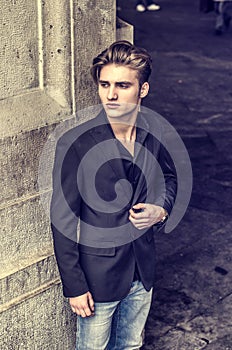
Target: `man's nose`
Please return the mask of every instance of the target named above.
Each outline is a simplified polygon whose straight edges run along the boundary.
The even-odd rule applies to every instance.
[[[107,96],[108,100],[116,100],[118,96],[117,97],[117,93],[116,90],[114,86],[110,86],[112,87],[109,87],[108,91],[108,95]]]

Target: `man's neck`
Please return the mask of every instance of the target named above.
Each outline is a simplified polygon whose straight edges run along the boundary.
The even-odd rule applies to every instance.
[[[129,152],[133,157],[134,155],[134,151],[136,136],[136,124],[137,114],[136,117],[133,121],[130,118],[130,122],[126,122],[121,120],[117,120],[116,122],[115,118],[113,121],[109,119],[111,127],[115,136],[115,138],[119,140]]]
[[[115,137],[121,141],[128,142],[134,142],[136,137],[136,128],[135,124],[133,125],[129,125],[121,123],[112,123],[111,126],[114,133]]]
[[[136,128],[137,112],[132,115],[118,118],[112,118],[108,117],[108,119],[114,133],[115,137],[121,141],[128,142],[134,142],[136,137]]]

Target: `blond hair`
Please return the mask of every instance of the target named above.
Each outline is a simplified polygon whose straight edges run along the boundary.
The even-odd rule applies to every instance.
[[[91,71],[91,74],[96,84],[99,79],[101,70],[105,65],[109,64],[124,65],[132,69],[137,71],[138,75],[139,84],[141,87],[143,83],[148,81],[152,68],[152,61],[151,57],[148,52],[144,49],[136,46],[132,44],[128,41],[122,40],[124,41],[117,41],[112,44],[106,49],[93,59]]]

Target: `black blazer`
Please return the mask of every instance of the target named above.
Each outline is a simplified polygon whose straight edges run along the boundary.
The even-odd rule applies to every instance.
[[[123,163],[116,140],[103,110],[97,117],[70,130],[61,137],[57,144],[53,173],[53,192],[51,204],[51,224],[53,235],[55,253],[62,281],[65,297],[76,297],[90,290],[95,301],[104,302],[119,300],[126,296],[129,291],[133,278],[136,264],[143,284],[147,291],[153,286],[155,264],[154,233],[157,229],[156,225],[146,230],[138,230],[128,221],[129,209],[135,204],[141,202],[153,203],[162,206],[170,213],[174,203],[177,187],[175,167],[165,147],[165,143],[162,139],[162,128],[153,116],[139,114],[137,120],[137,132],[135,150],[133,161],[137,171],[136,185],[128,183]],[[155,130],[155,135],[148,130]]]

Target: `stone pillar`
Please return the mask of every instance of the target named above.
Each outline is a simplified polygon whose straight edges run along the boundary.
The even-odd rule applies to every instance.
[[[116,29],[117,27],[116,34],[116,40],[127,40],[133,43],[134,39],[134,33],[133,26],[130,24],[126,22],[118,17],[117,16],[116,23]]]
[[[92,58],[116,38],[116,6],[114,0],[0,0],[1,13],[0,20],[1,37],[0,48],[0,135],[1,151],[0,155],[1,193],[0,213],[1,217],[1,230],[0,253],[1,257],[0,280],[0,295],[1,299],[0,312],[0,350],[7,350],[69,350],[74,349],[75,337],[75,318],[71,313],[66,300],[62,296],[61,286],[53,252],[49,220],[41,204],[38,183],[38,169],[40,156],[44,145],[49,135],[57,124],[66,119],[72,118],[77,110],[96,103],[96,89],[89,74],[89,68]],[[51,191],[49,185],[44,191]]]

